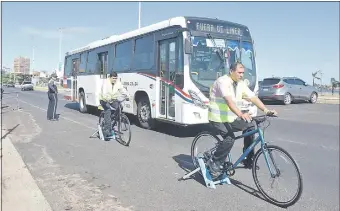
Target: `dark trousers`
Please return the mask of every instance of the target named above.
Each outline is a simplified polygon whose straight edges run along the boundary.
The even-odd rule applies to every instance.
[[[100,103],[104,110],[104,115],[103,124],[102,128],[104,137],[108,137],[112,135],[112,129],[113,125],[112,124],[111,113],[110,104],[108,102],[100,100]],[[111,102],[111,107],[113,107],[116,111],[118,108],[118,102],[113,102],[112,104]]]
[[[58,119],[57,114],[56,116],[57,102],[58,100],[57,93],[52,93],[48,92],[47,94],[48,94],[49,103],[48,104],[47,115],[47,119]]]
[[[243,131],[243,134],[250,131],[255,129],[255,125],[253,123],[249,123],[243,120],[238,119],[231,123],[226,123],[210,122],[212,125],[223,138],[223,141],[217,147],[216,151],[214,152],[213,159],[215,161],[219,161],[224,162],[232,148],[235,140],[235,137],[234,132]],[[244,138],[244,143],[243,152],[251,145],[254,139],[255,135],[254,135],[249,136]],[[251,159],[253,157],[254,153],[254,149],[248,154],[247,159]]]

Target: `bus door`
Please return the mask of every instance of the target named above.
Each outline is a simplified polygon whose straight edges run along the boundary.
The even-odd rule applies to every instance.
[[[175,82],[176,77],[178,58],[178,49],[177,42],[178,44],[176,37],[171,39],[163,40],[159,41],[158,49],[159,55],[158,57],[160,82],[160,95],[159,99],[160,101],[159,112],[161,117],[166,119],[175,120],[175,88],[176,80]]]
[[[72,60],[72,75],[73,77],[71,86],[72,96],[72,101],[74,101],[78,99],[78,94],[77,81],[77,77],[79,70],[79,65],[80,63],[79,58],[77,58]]]
[[[100,78],[102,79],[106,79],[108,74],[108,52],[102,52],[104,53],[100,53],[98,54],[99,60],[98,67],[100,71]]]

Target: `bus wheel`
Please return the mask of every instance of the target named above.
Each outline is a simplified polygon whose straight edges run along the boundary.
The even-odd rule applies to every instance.
[[[148,98],[145,98],[145,97],[141,99],[138,102],[137,118],[140,126],[143,128],[148,129],[152,129],[154,125],[154,121],[151,116],[151,111],[150,104]]]
[[[80,92],[79,95],[79,109],[81,113],[85,113],[87,112],[87,108],[86,103],[85,96],[84,92]]]

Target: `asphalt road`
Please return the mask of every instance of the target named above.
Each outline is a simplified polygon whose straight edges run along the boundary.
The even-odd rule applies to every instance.
[[[88,137],[95,131],[98,118],[95,114],[81,114],[76,109],[77,105],[60,99],[58,103],[59,122],[50,122],[46,120],[47,96],[45,92],[33,91],[19,92],[19,101],[22,111],[12,111],[10,106],[17,105],[14,99],[3,99],[3,128],[12,129],[11,134],[12,140],[42,191],[54,210],[118,210],[123,209],[152,211],[197,210],[284,210],[264,200],[255,185],[250,170],[239,169],[233,177],[234,184],[219,186],[214,190],[206,188],[199,176],[195,179],[180,182],[176,180],[186,173],[185,168],[191,169],[190,148],[193,138],[204,126],[183,128],[162,123],[157,131],[144,130],[133,124],[131,145],[127,148],[114,141],[107,142]],[[302,171],[304,182],[304,189],[301,200],[287,210],[328,210],[339,210],[339,105],[314,104],[277,105],[269,105],[280,113],[280,118],[273,119],[265,134],[266,140],[287,150],[297,161]],[[242,141],[237,141],[232,151],[235,159],[242,149]],[[8,87],[5,91],[18,91]]]

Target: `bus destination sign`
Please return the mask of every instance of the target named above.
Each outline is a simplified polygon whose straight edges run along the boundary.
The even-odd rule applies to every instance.
[[[190,21],[188,25],[188,27],[194,30],[204,32],[218,33],[236,36],[249,36],[249,33],[247,33],[246,29],[233,24],[228,24],[218,23],[211,21],[208,22],[204,21]]]
[[[211,24],[199,22],[196,22],[196,30],[199,31],[205,31],[210,32],[221,33],[233,35],[240,36],[242,35],[242,31],[240,28],[236,27],[227,27],[222,25],[216,24]]]

